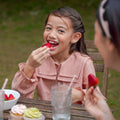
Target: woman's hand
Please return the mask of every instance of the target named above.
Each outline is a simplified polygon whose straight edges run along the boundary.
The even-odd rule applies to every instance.
[[[47,47],[41,47],[33,51],[32,52],[29,57],[27,61],[25,66],[24,67],[24,72],[27,77],[31,78],[36,67],[38,67],[43,63],[46,58],[50,56],[49,53],[49,48]]]
[[[91,88],[89,88],[86,94],[85,99],[85,107],[88,112],[94,117],[98,120],[114,120],[114,117],[113,117],[111,112],[106,102],[105,98],[102,94],[98,88],[98,87],[94,89],[92,86]]]
[[[79,88],[79,90],[74,88],[72,88],[72,103],[80,102],[81,101],[82,102],[84,98],[85,93],[81,90],[83,89],[80,90]]]

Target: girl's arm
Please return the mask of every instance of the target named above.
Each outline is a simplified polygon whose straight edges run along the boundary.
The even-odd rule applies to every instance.
[[[95,71],[94,67],[93,62],[89,57],[84,64],[85,64],[83,71],[83,83],[82,81],[83,85],[82,83],[82,88],[79,87],[75,88],[72,89],[72,103],[76,103],[77,101],[78,104],[82,104],[83,101],[84,103],[84,98],[88,84],[88,75],[92,73],[93,74],[95,75]]]
[[[12,89],[14,89],[20,92],[22,97],[33,98],[35,89],[37,84],[37,80],[38,81],[36,77],[35,76],[36,72],[35,74],[35,69],[40,66],[43,62],[49,55],[48,50],[49,52],[49,48],[45,47],[41,47],[37,49],[32,52],[29,57],[26,63],[26,64],[23,65],[22,63],[20,66],[20,71],[17,72],[12,82]]]
[[[91,74],[92,74],[96,76],[95,70],[93,62],[91,58],[89,58],[86,62],[85,64],[83,76],[83,81],[82,88],[84,89],[88,89],[88,85],[89,87],[88,82],[88,75]]]
[[[23,69],[25,65],[25,63],[23,63],[19,64],[19,66],[20,70],[16,73],[12,82],[12,89],[17,90],[19,93],[20,91],[21,97],[32,98],[33,98],[35,89],[36,88],[37,82],[38,81],[36,77],[34,76],[36,75],[32,75],[35,77],[31,79],[26,76],[23,71]]]
[[[44,61],[46,58],[50,56],[48,50],[49,52],[49,48],[47,47],[41,47],[37,49],[32,52],[29,57],[24,67],[23,71],[28,78],[32,78],[33,74],[35,70],[35,68],[39,67]]]
[[[85,94],[82,89],[76,89],[78,88],[74,89],[76,88],[72,88],[72,103],[76,103],[80,104],[78,103],[82,104],[81,100],[82,102],[84,100],[84,96]]]

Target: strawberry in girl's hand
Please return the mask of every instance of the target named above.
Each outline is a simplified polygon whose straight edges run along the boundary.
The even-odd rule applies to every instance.
[[[88,80],[89,88],[92,86],[96,87],[99,82],[98,78],[93,75],[94,74],[89,74],[88,76]]]
[[[8,98],[8,100],[12,100],[16,98],[11,94],[10,94]]]
[[[42,45],[43,48],[45,46],[49,48],[51,47],[51,44],[49,43],[45,43],[47,44]]]

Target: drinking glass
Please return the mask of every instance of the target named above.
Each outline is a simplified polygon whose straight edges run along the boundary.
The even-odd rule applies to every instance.
[[[53,116],[52,114],[52,116],[53,120],[70,120],[70,115],[71,117],[70,113],[71,107],[71,89],[72,88],[68,89],[68,86],[62,85],[58,85],[60,86],[53,86],[51,89],[51,95],[52,111]]]
[[[4,101],[4,91],[2,90],[0,90],[0,120],[3,120],[3,113]]]

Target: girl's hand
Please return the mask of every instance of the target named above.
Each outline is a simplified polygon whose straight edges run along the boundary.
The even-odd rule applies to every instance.
[[[49,53],[49,48],[47,47],[41,47],[37,49],[32,52],[29,57],[27,61],[25,66],[24,67],[24,71],[25,75],[29,78],[31,78],[34,72],[35,68],[40,66],[44,61],[46,58],[50,56]]]
[[[98,88],[98,87],[94,89],[92,86],[91,88],[89,88],[86,94],[85,99],[85,107],[88,112],[94,117],[98,120],[114,120],[114,119],[110,110],[105,100],[105,99],[102,94]]]
[[[80,90],[73,88],[72,89],[72,103],[77,103],[75,102],[83,101],[85,93],[81,90]]]
[[[32,52],[28,59],[26,64],[30,66],[31,68],[35,69],[35,68],[40,66],[47,57],[50,56],[48,50],[49,52],[49,48],[47,47],[41,47],[37,49]]]

